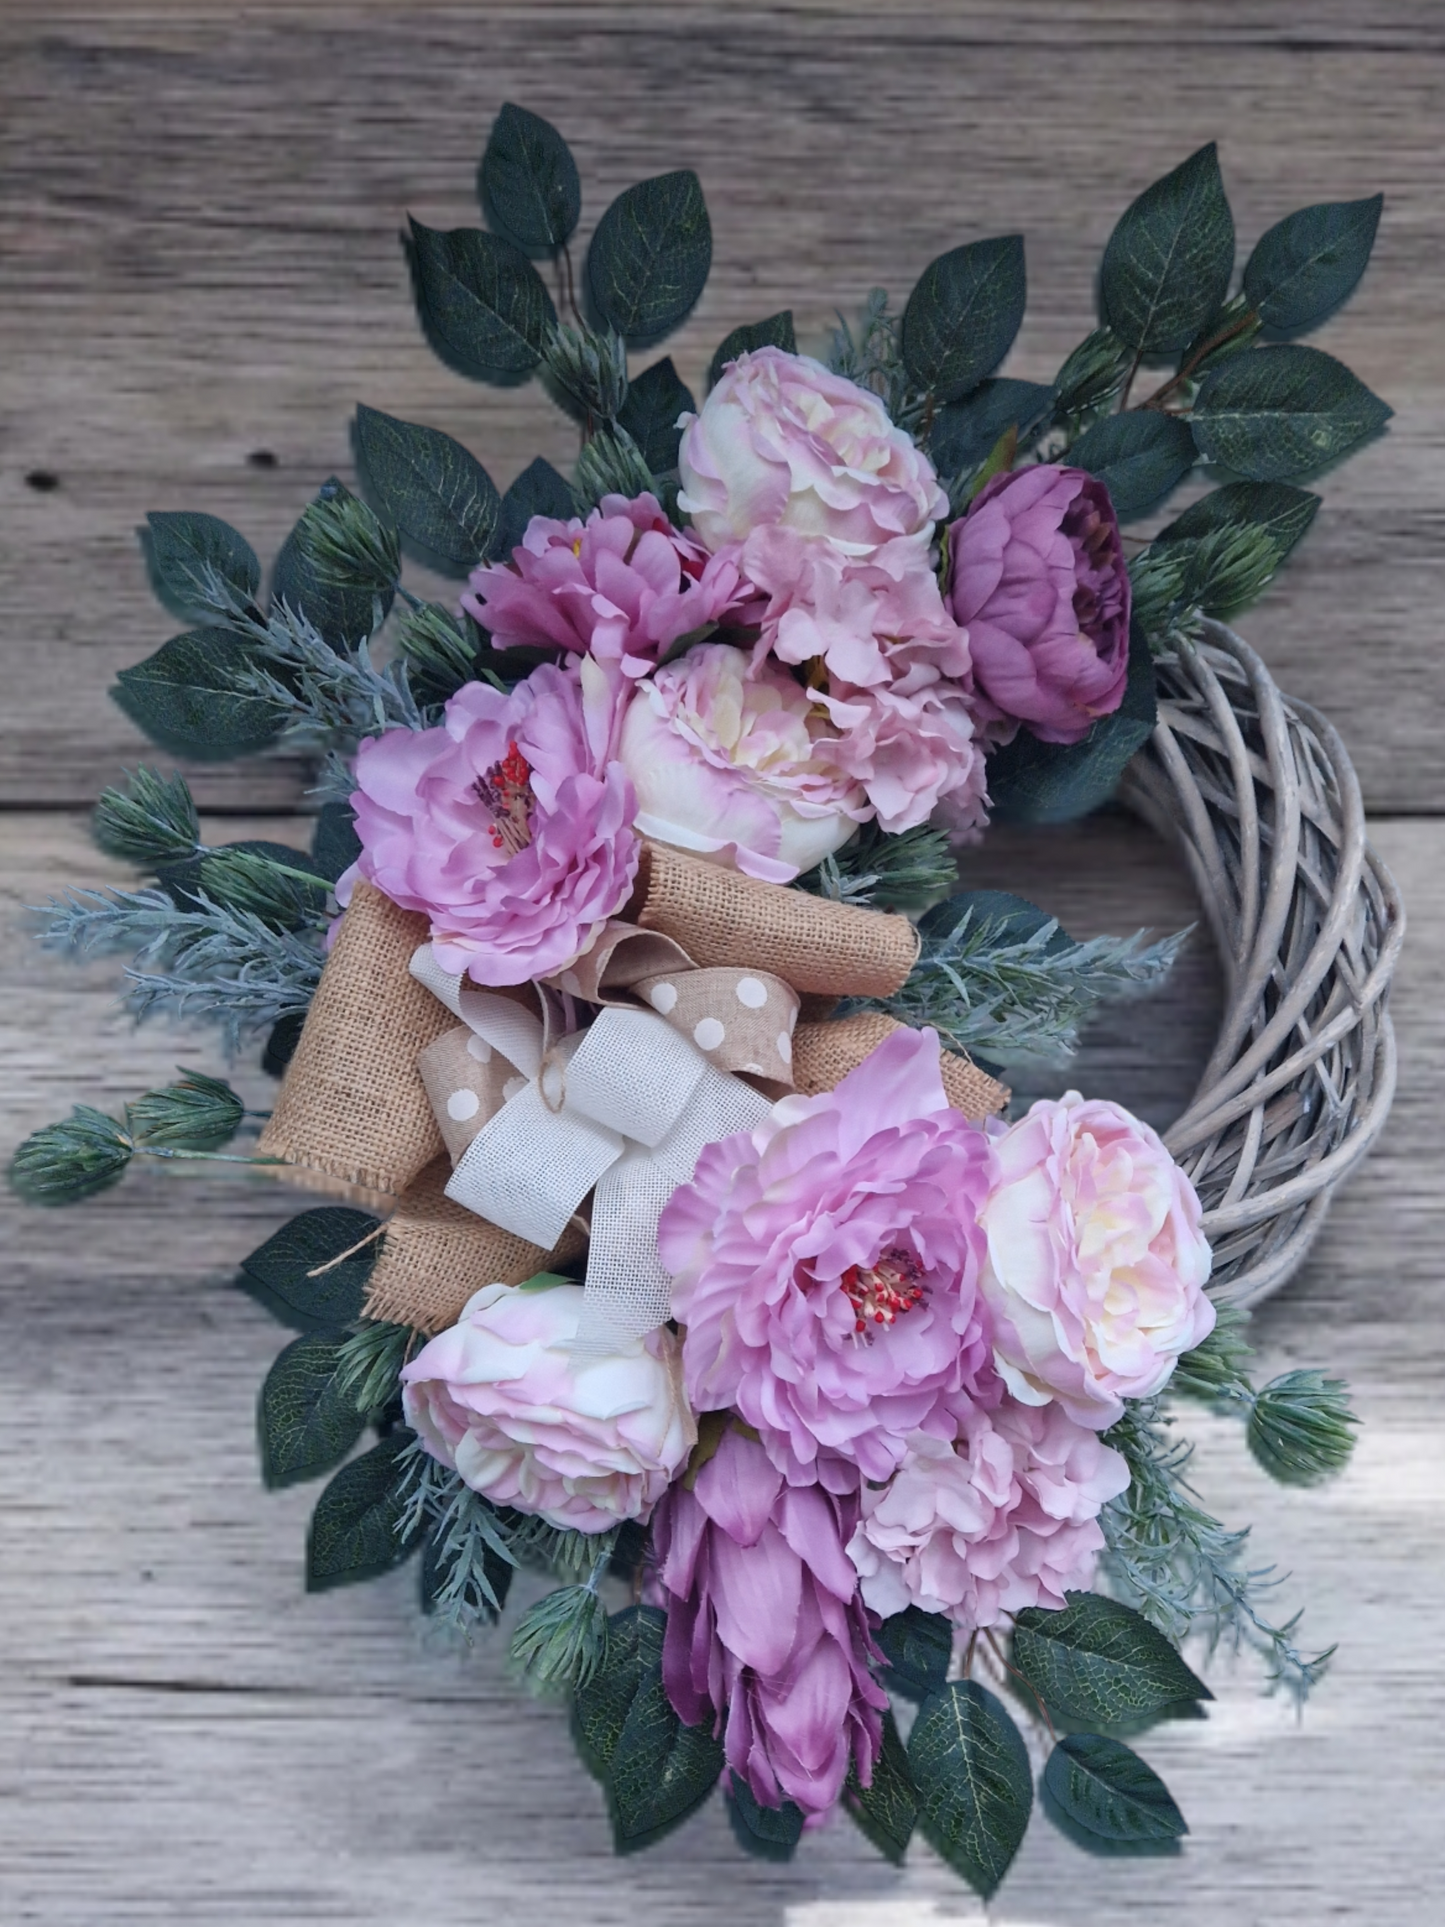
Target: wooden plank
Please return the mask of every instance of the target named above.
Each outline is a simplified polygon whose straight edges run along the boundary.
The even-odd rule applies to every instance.
[[[601,1927],[907,1927],[983,1916],[925,1847],[892,1873],[844,1822],[808,1840],[784,1869],[742,1859],[716,1806],[647,1857],[614,1861],[597,1793],[573,1759],[564,1712],[511,1688],[495,1641],[460,1656],[430,1637],[415,1614],[412,1574],[314,1599],[301,1594],[301,1547],[311,1491],[259,1492],[250,1429],[256,1385],[285,1336],[227,1282],[237,1259],[292,1207],[262,1182],[144,1174],[72,1213],[27,1212],[4,1200],[0,1387],[13,1447],[0,1457],[6,1556],[0,1564],[0,1916],[46,1927],[344,1921],[355,1927],[547,1919]],[[1436,1790],[1445,1771],[1445,1694],[1436,1651],[1445,1565],[1439,1270],[1438,1099],[1445,1054],[1435,961],[1445,940],[1445,828],[1416,820],[1377,826],[1414,918],[1395,1005],[1403,1042],[1401,1096],[1382,1147],[1340,1200],[1303,1278],[1256,1321],[1264,1373],[1310,1362],[1352,1379],[1366,1424],[1355,1466],[1338,1484],[1303,1495],[1268,1486],[1226,1424],[1192,1419],[1204,1495],[1232,1520],[1255,1520],[1259,1558],[1291,1570],[1280,1608],[1309,1603],[1305,1637],[1341,1643],[1333,1674],[1301,1722],[1243,1666],[1211,1673],[1220,1696],[1207,1721],[1160,1728],[1142,1744],[1182,1802],[1194,1830],[1178,1860],[1084,1859],[1039,1817],[990,1919],[1106,1927],[1126,1918],[1213,1927],[1225,1919],[1303,1927],[1330,1920],[1434,1927],[1441,1867]],[[197,1053],[197,1041],[99,1023],[116,967],[47,965],[23,942],[11,910],[56,882],[119,874],[85,847],[80,820],[45,815],[0,821],[0,1077],[6,1142],[75,1098],[113,1102]],[[1189,915],[1172,863],[1134,826],[1106,819],[1059,837],[997,839],[969,880],[1008,883],[1087,929]]]
[[[536,389],[476,390],[436,364],[415,329],[395,234],[407,208],[437,226],[473,222],[476,153],[497,104],[518,97],[558,120],[574,143],[586,183],[586,224],[627,181],[684,162],[700,170],[712,208],[717,253],[708,292],[670,349],[695,387],[716,341],[735,323],[791,304],[808,342],[877,281],[902,294],[930,255],[963,238],[1017,228],[1028,234],[1032,303],[1011,371],[1046,376],[1089,323],[1095,263],[1114,216],[1136,190],[1204,139],[1220,138],[1243,246],[1294,205],[1386,190],[1377,260],[1358,299],[1320,338],[1398,408],[1392,434],[1320,484],[1328,505],[1297,566],[1249,619],[1249,631],[1283,681],[1343,722],[1374,807],[1420,811],[1445,804],[1434,725],[1445,696],[1437,613],[1445,599],[1434,482],[1445,440],[1445,357],[1438,328],[1445,221],[1436,187],[1445,28],[1429,0],[1359,6],[1323,0],[1305,21],[1220,0],[1164,9],[1143,0],[821,6],[221,6],[217,0],[102,6],[11,0],[0,20],[0,589],[6,687],[25,724],[0,742],[0,802],[78,804],[144,748],[103,693],[114,670],[149,653],[169,631],[146,591],[131,534],[146,508],[194,505],[232,518],[270,555],[318,481],[348,468],[347,421],[357,399],[457,432],[504,482],[538,451],[565,462],[570,432]],[[293,805],[305,779],[293,759],[208,770],[198,790],[217,807]]]

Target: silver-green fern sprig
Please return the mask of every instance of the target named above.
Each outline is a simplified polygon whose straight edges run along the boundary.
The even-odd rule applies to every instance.
[[[205,595],[212,615],[248,646],[238,652],[231,685],[238,693],[253,696],[283,711],[286,728],[298,745],[324,749],[339,738],[343,745],[394,726],[421,729],[428,720],[411,689],[405,659],[399,658],[379,669],[372,663],[371,640],[382,625],[382,601],[374,595],[372,636],[333,647],[305,616],[281,600],[263,615],[209,564],[205,571]]]
[[[875,824],[867,824],[845,845],[798,878],[794,886],[830,900],[859,905],[881,904],[890,908],[921,911],[957,887],[958,873],[945,832],[923,824],[894,835],[880,831]]]
[[[1099,1002],[1153,991],[1165,979],[1190,933],[1189,929],[1148,944],[1146,931],[1127,938],[1103,936],[1056,946],[1059,925],[1051,920],[1023,939],[1008,940],[995,921],[968,912],[948,932],[925,937],[917,964],[903,988],[892,999],[867,1001],[914,1027],[935,1027],[948,1047],[982,1053],[1000,1063],[1027,1056],[1064,1056],[1078,1050],[1078,1026]]]
[[[236,1048],[244,1036],[308,1009],[324,960],[313,933],[274,928],[256,913],[220,905],[198,889],[191,908],[181,909],[164,890],[83,890],[43,907],[51,919],[41,936],[47,947],[83,954],[122,950],[131,952],[135,961],[126,969],[125,1004],[141,1019],[154,1015],[203,1018],[220,1025],[229,1048]]]
[[[1301,1614],[1276,1625],[1261,1608],[1261,1595],[1282,1582],[1274,1567],[1250,1568],[1244,1563],[1249,1529],[1229,1530],[1202,1506],[1185,1476],[1194,1449],[1185,1441],[1171,1438],[1157,1398],[1130,1403],[1123,1418],[1102,1436],[1127,1459],[1131,1477],[1127,1491],[1107,1504],[1100,1518],[1107,1547],[1105,1571],[1119,1597],[1137,1608],[1176,1643],[1193,1634],[1203,1634],[1213,1647],[1224,1641],[1252,1646],[1267,1660],[1271,1685],[1284,1685],[1301,1701],[1320,1680],[1336,1648],[1307,1657],[1294,1640]]]
[[[913,384],[903,363],[900,341],[900,318],[888,314],[888,292],[880,287],[869,291],[856,332],[841,314],[832,336],[826,363],[832,371],[879,396],[893,421],[913,434],[920,430],[928,412],[928,400]]]
[[[400,1392],[400,1372],[419,1336],[411,1327],[386,1321],[362,1321],[341,1345],[337,1355],[334,1377],[337,1390],[357,1411],[370,1418],[383,1412]]]
[[[396,1530],[407,1543],[422,1532],[430,1536],[430,1558],[438,1580],[430,1599],[432,1613],[468,1637],[478,1624],[494,1624],[501,1611],[500,1573],[518,1566],[503,1515],[414,1440],[401,1457],[404,1499]]]

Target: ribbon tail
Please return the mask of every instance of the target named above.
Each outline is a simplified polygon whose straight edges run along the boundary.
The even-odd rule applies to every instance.
[[[657,1248],[657,1222],[676,1188],[691,1179],[704,1146],[739,1131],[751,1129],[771,1110],[771,1100],[734,1078],[707,1065],[684,1111],[666,1137],[650,1152],[634,1144],[599,1180],[594,1197],[591,1235],[581,1318],[572,1347],[574,1355],[593,1356],[612,1351],[660,1326],[670,1317],[672,1277],[663,1266]]]

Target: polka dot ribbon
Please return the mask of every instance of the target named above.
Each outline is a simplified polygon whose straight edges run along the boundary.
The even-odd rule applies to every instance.
[[[703,1146],[758,1123],[771,1107],[768,1098],[718,1066],[694,1036],[705,1020],[698,1016],[691,1037],[668,1018],[634,1003],[604,1007],[587,1030],[555,1035],[551,1002],[544,994],[545,1021],[508,998],[476,989],[438,969],[429,944],[414,953],[409,971],[463,1021],[421,1053],[418,1066],[455,1164],[446,1196],[545,1251],[553,1248],[590,1193],[592,1216],[583,1315],[574,1350],[601,1352],[642,1335],[669,1317],[671,1280],[658,1258],[655,1227],[675,1187],[690,1179]],[[745,972],[677,972],[676,1013],[689,975],[748,980]],[[757,1018],[772,994],[759,979],[763,1002],[751,1005],[729,984],[739,1009]],[[655,986],[653,970],[637,981]]]
[[[587,953],[549,982],[562,992],[597,1004],[627,1007],[640,1000],[689,1039],[720,1069],[760,1076],[787,1087],[792,1085],[792,1041],[799,1010],[798,994],[779,977],[763,970],[725,967],[698,968],[675,939],[613,919],[606,924]]]

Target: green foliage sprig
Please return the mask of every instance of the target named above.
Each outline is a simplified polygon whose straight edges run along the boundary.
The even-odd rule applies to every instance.
[[[1192,1633],[1203,1633],[1213,1646],[1223,1640],[1251,1646],[1266,1658],[1271,1684],[1283,1684],[1301,1701],[1320,1680],[1335,1648],[1308,1657],[1295,1641],[1301,1614],[1276,1625],[1263,1609],[1263,1595],[1280,1582],[1273,1567],[1251,1568],[1244,1563],[1249,1529],[1228,1530],[1203,1507],[1185,1477],[1194,1448],[1170,1435],[1158,1399],[1134,1403],[1103,1437],[1127,1459],[1131,1485],[1107,1505],[1101,1518],[1108,1550],[1107,1565],[1117,1589],[1176,1644]]]
[[[1070,939],[1053,919],[1002,892],[952,898],[923,919],[920,957],[903,989],[878,1005],[912,1027],[934,1026],[949,1048],[980,1052],[1000,1064],[1022,1057],[1069,1055],[1078,1048],[1080,1024],[1100,1001],[1146,993],[1162,984],[1189,935],[1189,930],[1149,943],[1144,932],[1128,938],[1102,936],[1084,941]]]
[[[885,833],[874,823],[864,824],[844,846],[798,878],[795,886],[832,901],[910,911],[924,909],[955,888],[959,877],[946,832],[925,825],[894,834]]]
[[[127,1106],[123,1122],[88,1106],[74,1106],[71,1118],[32,1133],[14,1152],[9,1173],[12,1186],[28,1202],[58,1206],[76,1202],[118,1182],[136,1155],[167,1159],[185,1158],[246,1164],[271,1161],[221,1154],[219,1146],[232,1140],[247,1114],[240,1098],[224,1081],[197,1071],[183,1071],[180,1083],[147,1093]]]

